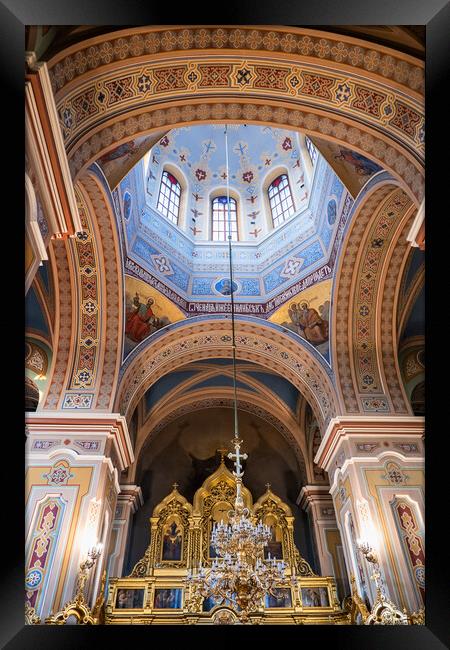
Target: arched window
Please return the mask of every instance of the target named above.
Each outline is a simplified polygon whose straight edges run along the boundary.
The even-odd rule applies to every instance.
[[[288,178],[286,174],[280,174],[269,186],[268,191],[268,195],[272,216],[274,228],[278,226],[289,217],[293,215],[295,211]]]
[[[213,241],[228,241],[229,228],[228,221],[230,220],[231,241],[238,241],[237,212],[237,203],[235,199],[231,197],[229,199],[229,215],[228,212],[228,202],[226,196],[220,196],[213,199],[212,204],[212,237]]]
[[[305,141],[306,145],[311,161],[312,165],[314,165],[317,157],[317,150],[310,139],[307,137],[305,137]]]
[[[181,193],[181,185],[173,175],[167,171],[163,171],[158,199],[157,210],[159,211],[177,226],[179,214]]]

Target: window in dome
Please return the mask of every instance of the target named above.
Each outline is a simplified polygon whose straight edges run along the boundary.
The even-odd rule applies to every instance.
[[[274,228],[275,228],[288,218],[294,214],[295,210],[289,184],[288,178],[286,174],[282,174],[275,179],[270,185],[268,189],[268,194],[270,206],[272,214],[273,224]]]
[[[213,241],[228,241],[229,228],[228,224],[228,220],[230,220],[231,241],[238,241],[237,212],[237,203],[235,199],[231,197],[229,199],[229,217],[228,214],[228,202],[226,196],[220,196],[213,199],[212,204],[212,237]]]
[[[171,221],[178,226],[178,221],[180,206],[181,188],[180,184],[177,180],[171,173],[164,171],[162,176],[158,200],[157,209],[159,211]]]
[[[312,165],[314,165],[317,157],[317,150],[310,139],[307,137],[305,137],[305,141],[306,145],[311,161]]]

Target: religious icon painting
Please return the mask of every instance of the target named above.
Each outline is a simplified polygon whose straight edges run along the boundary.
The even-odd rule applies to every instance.
[[[288,588],[275,588],[272,593],[267,594],[265,598],[265,608],[281,608],[292,607],[292,599],[291,590]]]
[[[174,562],[181,561],[182,557],[182,530],[176,518],[172,517],[171,516],[164,527],[162,545],[162,561],[169,561]]]
[[[331,199],[328,203],[327,208],[327,217],[328,223],[331,227],[335,222],[337,214],[337,205],[335,199]]]
[[[301,587],[301,597],[302,603],[304,607],[329,607],[330,605],[328,591],[327,587]]]
[[[132,197],[129,191],[127,190],[126,190],[123,195],[123,211],[124,217],[127,221],[128,220],[131,214],[132,202]]]
[[[144,600],[144,589],[118,589],[116,597],[116,608],[125,609],[142,609]]]
[[[178,588],[159,588],[155,589],[154,604],[154,609],[180,609],[182,606],[182,594],[183,590]]]
[[[229,278],[222,278],[214,284],[215,291],[225,296],[229,296],[230,295],[238,290],[238,286],[236,282],[231,282]]]

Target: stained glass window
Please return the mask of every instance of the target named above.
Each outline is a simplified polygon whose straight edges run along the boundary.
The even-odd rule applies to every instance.
[[[293,215],[295,211],[288,178],[286,174],[282,174],[275,179],[270,185],[268,189],[268,194],[270,206],[272,214],[273,224],[274,228],[278,226],[289,217]]]
[[[171,173],[164,171],[162,176],[158,200],[157,209],[160,212],[176,225],[178,225],[179,211],[180,207],[181,189],[180,183],[177,180]]]
[[[212,237],[213,241],[228,241],[229,228],[228,223],[230,219],[230,232],[232,241],[238,241],[237,213],[237,203],[235,199],[231,197],[229,199],[229,212],[228,209],[228,202],[226,196],[220,196],[213,199],[212,204]]]

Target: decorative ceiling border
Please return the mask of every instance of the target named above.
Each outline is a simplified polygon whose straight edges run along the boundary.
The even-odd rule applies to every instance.
[[[118,69],[105,71],[105,78],[84,80],[56,104],[66,148],[69,154],[78,142],[100,121],[113,120],[127,111],[142,110],[146,105],[166,100],[173,102],[184,99],[186,95],[207,97],[219,93],[224,97],[238,97],[243,94],[247,98],[274,97],[302,107],[308,106],[351,118],[367,126],[388,131],[419,161],[424,157],[424,110],[422,98],[405,95],[383,81],[364,78],[352,71],[341,72],[316,65],[304,59],[294,58],[286,63],[274,62],[272,58],[261,58],[253,56],[220,58],[202,55],[198,60],[186,59],[162,61],[152,59],[132,65],[119,64]]]
[[[104,325],[104,350],[102,360],[102,368],[99,377],[99,385],[95,405],[97,409],[111,409],[120,365],[120,357],[123,325],[122,320],[123,290],[123,274],[121,267],[120,245],[115,224],[114,210],[103,185],[95,174],[87,174],[81,181],[89,199],[97,228],[100,245],[100,253],[102,257],[102,282],[104,286],[104,317],[106,321]]]
[[[399,273],[406,251],[405,225],[401,225],[401,234],[398,226],[405,221],[409,222],[414,205],[402,189],[390,184],[372,191],[353,218],[353,225],[347,236],[342,250],[341,267],[337,274],[338,280],[334,290],[336,308],[332,320],[336,343],[333,361],[338,385],[347,413],[372,412],[409,412],[405,404],[399,383],[398,365],[395,360],[397,352],[392,338],[394,325],[388,319],[394,318],[393,307],[401,277]]]
[[[349,229],[342,244],[340,263],[336,271],[336,281],[333,291],[333,296],[335,308],[332,312],[332,324],[330,330],[334,332],[335,342],[333,349],[332,365],[335,370],[336,381],[338,389],[342,396],[344,412],[349,413],[360,413],[360,406],[357,398],[351,369],[349,335],[353,318],[350,306],[352,281],[354,277],[358,253],[369,222],[378,206],[396,186],[389,184],[373,190],[365,199],[363,203],[356,205]]]
[[[55,55],[48,63],[52,79],[54,92],[59,92],[88,72],[98,75],[102,68],[113,63],[124,62],[151,55],[157,57],[163,56],[170,52],[178,55],[182,53],[196,56],[196,52],[207,50],[211,53],[232,52],[246,50],[250,53],[267,55],[282,60],[287,56],[300,55],[323,65],[345,67],[349,70],[358,70],[366,76],[377,76],[418,93],[424,93],[424,63],[420,60],[391,48],[349,36],[312,29],[281,26],[259,26],[172,26],[168,29],[159,27],[138,27],[102,35],[76,44]]]

